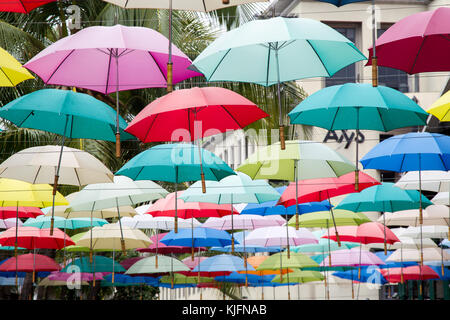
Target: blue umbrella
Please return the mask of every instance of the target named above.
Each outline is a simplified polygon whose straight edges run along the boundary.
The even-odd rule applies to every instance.
[[[329,3],[334,5],[338,7],[353,3],[359,2],[370,1],[368,0],[319,0],[317,1]]]
[[[117,284],[138,285],[145,284],[153,286],[157,286],[158,284],[158,278],[145,276],[132,276],[124,274],[115,274],[113,283],[112,274],[109,274],[103,277],[104,279],[102,282],[104,281],[110,283],[114,286]]]
[[[218,272],[218,273],[243,271],[248,270],[252,271],[256,271],[251,265],[247,264],[247,266],[244,265],[244,261],[242,258],[232,255],[222,254],[220,255],[212,256],[200,262],[191,272],[200,272],[204,273],[208,275],[213,275]]]
[[[351,270],[334,272],[332,275],[345,279],[347,279],[365,283],[370,283],[383,285],[389,282],[383,277],[383,276],[380,272],[378,267],[372,266],[365,266],[361,267],[360,278],[354,276]]]
[[[234,251],[237,252],[245,252],[249,253],[264,252],[277,252],[281,251],[280,247],[271,247],[253,246],[243,245],[244,241],[244,237],[249,236],[247,235],[251,232],[249,231],[241,231],[243,232],[238,232],[234,233],[234,237],[238,244],[234,246]],[[210,248],[211,251],[230,252],[232,252],[232,248],[231,244],[226,246],[222,247],[215,246]]]
[[[442,272],[442,268],[439,266],[428,266],[439,275],[439,280],[446,280],[446,281],[450,280],[450,269],[448,268],[443,268],[444,272],[443,274]]]
[[[400,172],[415,171],[419,171],[419,190],[421,194],[421,170],[439,170],[446,171],[450,170],[450,137],[445,135],[425,132],[420,133],[410,133],[394,136],[383,141],[370,150],[360,161],[365,169],[374,169]],[[420,224],[422,225],[423,221],[422,204],[419,208],[420,216]]]

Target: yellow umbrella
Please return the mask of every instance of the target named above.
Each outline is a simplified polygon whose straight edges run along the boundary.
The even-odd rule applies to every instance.
[[[34,77],[30,74],[28,70],[23,67],[12,55],[2,48],[0,48],[0,68],[2,72],[0,72],[0,87],[12,87],[25,80],[30,79],[34,79]]]
[[[440,121],[445,122],[450,121],[450,116],[449,112],[450,108],[450,90],[443,95],[426,110],[428,113],[432,114],[440,120]]]

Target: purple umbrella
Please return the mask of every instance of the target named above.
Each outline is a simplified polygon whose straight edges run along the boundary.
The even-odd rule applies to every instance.
[[[156,31],[145,27],[130,27],[119,25],[114,26],[94,26],[83,29],[54,43],[42,51],[23,66],[35,73],[47,84],[73,86],[92,90],[107,94],[116,92],[117,123],[116,142],[116,155],[120,157],[119,108],[118,91],[143,88],[167,87],[167,75],[168,39]],[[201,74],[187,69],[191,62],[189,58],[176,47],[172,45],[172,59],[174,67],[173,78],[174,84],[194,76],[201,76]]]
[[[93,281],[94,279],[94,274],[90,273],[75,273],[69,272],[71,273],[61,272],[51,272],[51,273],[48,277],[49,280],[56,281],[64,281],[71,280],[74,276],[76,280],[81,281]],[[95,275],[95,279],[98,280],[103,280],[104,275],[109,274],[109,273],[96,272]]]

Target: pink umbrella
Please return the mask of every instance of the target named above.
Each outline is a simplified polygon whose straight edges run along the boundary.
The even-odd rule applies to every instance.
[[[191,269],[191,270],[195,268],[199,263],[208,258],[209,257],[202,257],[196,256],[193,261],[190,256],[182,260],[181,261]]]
[[[117,91],[116,98],[117,115],[119,115],[119,108],[118,91],[167,86],[167,68],[166,63],[168,55],[168,39],[156,31],[145,27],[130,27],[119,25],[113,26],[94,26],[83,29],[52,44],[38,54],[23,66],[35,73],[47,84],[74,86],[92,90],[107,94]],[[173,84],[195,76],[201,76],[201,74],[187,69],[191,62],[187,56],[176,47],[172,45],[172,59],[174,67],[173,78]],[[119,119],[117,116],[116,155],[120,157],[120,144]]]
[[[358,266],[381,265],[386,264],[374,254],[369,251],[365,250],[361,250],[357,247],[353,247],[355,248],[349,249],[337,250],[333,251],[321,262],[320,266],[324,267],[330,265],[329,260],[331,257],[331,266],[349,266],[353,267]]]
[[[22,221],[18,220],[17,219],[17,222],[15,218],[10,218],[6,219],[0,219],[0,229],[8,229],[16,226],[16,221],[18,226],[22,226],[23,225]]]
[[[450,71],[450,40],[449,36],[450,32],[450,8],[442,7],[432,11],[422,12],[411,15],[399,21],[393,25],[376,40],[376,55],[378,59],[378,65],[402,70],[410,74],[414,74],[422,72],[427,72]],[[370,66],[373,52],[373,48],[369,48],[370,56],[368,60]]]
[[[74,276],[77,280],[84,281],[93,281],[94,279],[94,274],[92,273],[76,273],[56,272],[52,272],[48,277],[49,280],[56,281],[64,281],[71,280]],[[106,273],[96,272],[95,275],[95,280],[103,280],[104,275],[106,275]]]

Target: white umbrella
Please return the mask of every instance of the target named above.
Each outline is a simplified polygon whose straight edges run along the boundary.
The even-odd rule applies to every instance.
[[[8,229],[12,227],[21,226],[23,225],[22,221],[15,218],[8,218],[6,219],[0,219],[0,229]]]
[[[273,219],[272,216],[265,216],[249,214],[239,215],[233,216],[233,224],[232,226],[231,215],[220,217],[214,217],[208,218],[206,222],[203,223],[203,227],[211,228],[216,229],[223,230],[240,229],[251,230],[264,227],[277,226],[282,226],[286,221],[278,215],[276,216],[281,218],[281,220],[278,218]]]
[[[69,211],[93,211],[101,209],[110,208],[115,205],[118,211],[119,225],[121,228],[120,206],[133,205],[162,198],[168,194],[166,190],[154,182],[149,180],[143,180],[135,181],[125,176],[114,176],[114,183],[94,184],[90,184],[77,193],[73,200],[70,204]],[[122,250],[125,254],[125,242],[122,238]],[[92,255],[92,246],[91,248],[91,257]]]
[[[428,171],[421,171],[421,189],[430,191],[439,192],[448,192],[450,189],[450,172],[446,171],[439,171],[432,170]],[[410,171],[403,175],[396,184],[394,185],[403,189],[408,189],[419,190],[419,171]]]
[[[448,228],[444,226],[423,226],[421,232],[420,227],[414,227],[410,226],[401,232],[401,236],[403,237],[420,238],[422,232],[422,237],[425,238],[436,238],[443,239],[447,237],[447,234]]]
[[[142,215],[137,215],[133,217],[124,217],[120,220],[123,226],[127,226],[131,228],[144,229],[154,229],[169,230],[173,230],[175,226],[174,219],[171,217],[162,216],[160,217],[154,217],[148,214],[144,214]],[[202,225],[198,220],[194,218],[184,219],[178,218],[178,228],[185,228],[198,227]]]
[[[421,239],[406,237],[399,237],[400,242],[397,242],[393,244],[388,244],[387,246],[387,250],[394,250],[402,248],[405,249],[420,249],[421,243],[423,246],[423,248],[436,248],[438,247],[434,241],[432,239],[428,238]],[[384,244],[380,243],[372,243],[370,244],[364,245],[365,248],[382,249],[384,248]]]
[[[418,209],[414,209],[412,210],[406,210],[394,212],[393,213],[389,212],[384,213],[384,217],[380,217],[377,222],[383,223],[388,226],[390,225],[403,226],[420,226],[420,213]],[[450,226],[450,220],[448,214],[448,207],[444,205],[432,205],[423,210],[423,225],[439,225]]]
[[[147,205],[142,205],[135,208],[135,210],[137,213],[137,214],[141,215],[146,213],[148,209],[153,205],[151,204],[145,204]]]
[[[436,194],[431,200],[434,204],[449,205],[450,205],[450,201],[449,192],[440,192]]]
[[[408,261],[421,262],[421,251],[418,249],[396,249],[392,254],[392,255],[387,258],[386,261],[391,262],[399,262]],[[440,250],[439,248],[423,248],[423,261],[433,261],[450,260],[450,255],[448,252]]]
[[[259,228],[251,231],[245,239],[246,244],[251,245],[255,245],[267,247],[270,246],[296,246],[306,244],[319,243],[315,236],[312,232],[305,228],[300,228],[297,230],[293,227],[287,227],[287,233],[286,231],[286,227],[282,226],[275,226],[273,227],[269,227]]]

